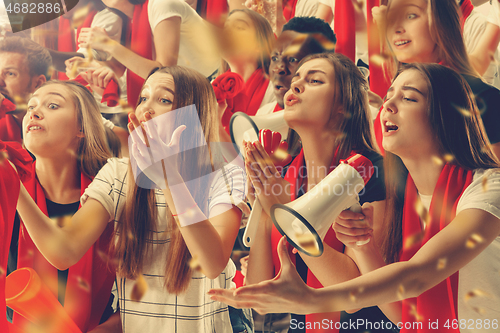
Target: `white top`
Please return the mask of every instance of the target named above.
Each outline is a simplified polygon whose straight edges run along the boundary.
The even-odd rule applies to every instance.
[[[367,24],[367,19],[366,6],[363,2],[363,11],[355,10],[355,19],[356,41],[356,63],[358,59],[360,59],[367,64],[369,63],[368,54]],[[335,8],[335,0],[319,0],[319,2],[331,8],[333,15]],[[331,27],[334,32],[334,24],[335,16],[331,23]],[[353,5],[357,6],[357,0],[352,0],[355,4]]]
[[[180,0],[150,0],[148,4],[148,16],[151,30],[154,34],[155,27],[162,21],[174,17],[180,17],[181,19],[178,65],[188,67],[196,70],[207,77],[217,70],[221,63],[221,59],[217,49],[214,37],[211,33],[211,26],[199,16],[196,11],[185,2]]]
[[[97,13],[92,20],[91,27],[99,27],[103,28],[111,39],[120,43],[123,25],[122,18],[108,8],[105,8]],[[98,103],[101,113],[119,113],[123,111],[122,107],[118,105],[114,107],[108,107],[105,103],[101,103],[102,95],[95,92],[93,92],[94,97]],[[127,92],[126,71],[118,80],[118,84],[120,88],[120,99],[127,101]],[[87,55],[87,51],[86,48],[79,48],[77,52]]]
[[[487,318],[490,322],[494,319],[500,320],[500,236],[497,236],[493,242],[473,260],[459,270],[458,311],[459,320],[465,320],[467,325],[465,329],[461,327],[460,333],[489,333],[492,329],[485,329],[484,324]],[[481,209],[500,219],[500,169],[496,169],[485,174],[485,170],[479,169],[475,171],[472,183],[467,187],[458,202],[456,214],[466,209]],[[471,297],[466,303],[465,298],[468,292],[478,289],[483,291],[490,296]],[[421,201],[429,211],[430,203],[426,198],[431,196],[421,196]],[[484,191],[483,180],[487,176],[486,190]],[[476,324],[480,322],[483,324],[482,329]],[[474,319],[474,325],[471,324]]]
[[[320,0],[298,0],[296,5],[295,12],[295,17],[313,17],[316,13],[318,5],[318,4]]]
[[[273,85],[271,81],[269,81],[269,83],[262,101],[260,107],[261,107],[269,103],[275,103],[277,102],[276,97],[273,90],[274,90]]]
[[[478,42],[483,34],[486,27],[487,20],[484,16],[476,10],[473,10],[469,16],[466,20],[464,26],[463,36],[466,50],[469,55],[476,47]],[[483,81],[489,84],[493,85],[496,77],[498,76],[498,69],[495,61],[492,61],[486,71],[482,76]],[[494,58],[498,61],[499,57],[499,53],[497,49],[494,54]]]
[[[231,288],[235,286],[232,280],[235,273],[234,263],[230,260],[222,273],[214,280],[209,279],[199,272],[194,272],[188,289],[183,295],[168,294],[164,288],[165,257],[168,250],[170,241],[168,234],[163,232],[167,229],[166,206],[164,196],[160,190],[155,190],[158,212],[157,231],[152,232],[152,237],[149,241],[153,244],[151,252],[144,258],[143,272],[148,288],[142,299],[138,302],[131,301],[130,297],[135,281],[117,276],[118,289],[122,324],[124,333],[161,332],[232,332],[227,306],[223,303],[212,301],[207,295],[208,290],[212,288]],[[83,205],[88,197],[98,200],[110,214],[110,221],[117,223],[125,205],[127,189],[128,173],[128,159],[122,159],[112,158],[100,171],[92,183],[85,191],[81,200]],[[214,178],[209,193],[208,203],[209,211],[216,205],[230,205],[231,201],[226,183],[220,170],[214,173]],[[244,172],[241,168],[229,164],[224,167],[229,187],[229,192],[235,203],[243,200],[245,179]]]

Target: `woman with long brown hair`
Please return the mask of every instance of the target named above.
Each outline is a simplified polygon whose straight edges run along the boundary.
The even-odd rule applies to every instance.
[[[230,164],[223,165],[217,144],[218,133],[215,96],[211,86],[204,76],[187,68],[173,66],[154,71],[144,83],[135,114],[130,115],[133,138],[131,165],[126,159],[111,159],[101,170],[82,197],[83,207],[73,218],[71,225],[60,229],[54,227],[46,220],[39,225],[27,224],[28,231],[34,235],[35,242],[45,256],[58,267],[65,267],[77,259],[111,221],[115,224],[115,245],[110,256],[117,266],[118,286],[123,332],[138,332],[160,330],[194,332],[214,331],[233,332],[227,306],[209,300],[206,293],[210,287],[230,288],[235,271],[234,264],[228,259],[240,224],[241,212],[236,206],[244,197],[244,170]],[[148,139],[152,147],[162,146],[161,142],[172,138],[179,153],[175,155],[175,162],[166,157],[161,164],[178,166],[167,170],[167,174],[176,176],[176,183],[170,178],[169,185],[155,179],[154,168],[143,167],[137,148],[142,146],[135,136],[141,125],[149,131],[153,128],[162,139]],[[19,211],[23,219],[31,221],[42,217],[25,196],[21,195]],[[172,130],[179,127],[185,128],[185,133],[180,136],[179,130],[172,135]],[[43,242],[48,236],[53,237],[50,245]],[[192,222],[193,217],[198,218],[196,223]]]

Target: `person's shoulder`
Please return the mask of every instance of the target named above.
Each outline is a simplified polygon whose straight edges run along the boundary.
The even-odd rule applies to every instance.
[[[105,172],[110,173],[115,176],[118,176],[127,172],[129,163],[129,159],[127,158],[121,158],[113,157],[108,159],[106,165],[105,164],[99,173],[101,174]]]
[[[499,99],[500,97],[500,90],[493,86],[484,82],[481,78],[470,75],[464,74],[462,74],[462,76],[469,85],[472,91],[475,95],[479,95],[486,94],[493,96],[497,95]]]
[[[150,9],[155,11],[159,10],[170,11],[181,12],[185,12],[185,11],[187,7],[191,8],[185,1],[179,0],[149,0],[148,8],[148,12]]]

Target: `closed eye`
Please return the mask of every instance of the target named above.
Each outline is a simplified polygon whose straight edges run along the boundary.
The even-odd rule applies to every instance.
[[[407,101],[413,102],[417,102],[417,100],[408,98],[406,97],[402,98]]]

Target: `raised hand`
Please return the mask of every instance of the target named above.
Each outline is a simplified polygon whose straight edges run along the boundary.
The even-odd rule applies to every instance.
[[[182,125],[175,129],[168,144],[159,137],[157,122],[152,120],[151,114],[147,113],[145,116],[146,122],[141,124],[138,119],[134,114],[130,114],[130,120],[129,127],[132,144],[130,146],[130,156],[132,164],[137,166],[143,173],[161,189],[168,188],[168,182],[181,180],[178,167],[177,158],[180,149],[179,147],[180,137],[186,126]]]

